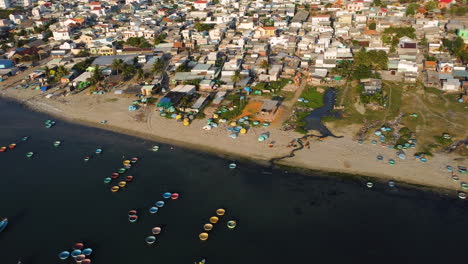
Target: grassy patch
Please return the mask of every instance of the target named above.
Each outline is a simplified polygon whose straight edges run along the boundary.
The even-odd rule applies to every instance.
[[[307,134],[308,131],[304,129],[304,128],[306,124],[305,120],[304,120],[306,116],[307,116],[311,113],[309,112],[298,111],[295,113],[296,117],[296,126],[295,131],[300,133],[303,134]]]
[[[116,102],[120,99],[116,98],[108,98],[104,101],[111,103],[112,102]]]
[[[296,103],[300,106],[312,108],[317,108],[323,106],[323,93],[318,92],[316,87],[310,86],[309,86],[304,89],[300,97],[304,99],[304,101]]]
[[[224,119],[229,120],[233,119],[241,114],[243,110],[247,104],[248,103],[244,96],[240,94],[231,94],[226,98],[232,101],[232,105],[228,107],[223,106],[218,109],[218,115],[220,119]],[[245,98],[243,99],[240,98]],[[228,109],[233,109],[231,110]]]

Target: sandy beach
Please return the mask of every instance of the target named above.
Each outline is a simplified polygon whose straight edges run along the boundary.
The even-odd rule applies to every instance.
[[[227,129],[227,123],[207,132],[201,128],[206,124],[206,120],[194,120],[188,128],[179,122],[161,117],[154,106],[148,107],[143,107],[136,111],[130,112],[128,108],[134,98],[111,94],[97,95],[87,95],[83,93],[66,97],[60,96],[45,98],[46,93],[36,90],[7,88],[2,84],[0,91],[0,96],[18,101],[35,110],[47,113],[67,120],[131,135],[155,140],[175,145],[221,154],[231,155],[247,159],[252,159],[266,163],[272,158],[284,156],[290,153],[292,149],[287,146],[291,140],[301,137],[301,134],[291,131],[282,131],[279,127],[251,128],[246,135],[241,135],[236,139],[230,138]],[[343,138],[328,138],[324,141],[310,140],[310,148],[305,148],[296,152],[294,157],[281,160],[278,164],[314,170],[319,170],[355,174],[379,178],[384,181],[390,179],[407,183],[451,190],[460,190],[460,182],[468,182],[468,175],[458,175],[461,179],[457,182],[451,179],[451,173],[445,168],[448,164],[455,168],[459,166],[468,166],[468,162],[458,156],[445,154],[436,154],[425,163],[413,158],[414,150],[409,149],[405,160],[398,159],[395,150],[378,145],[372,145],[369,140],[361,144],[352,139],[353,129],[349,128],[332,131]],[[270,132],[270,138],[264,142],[257,142],[258,135],[266,132]],[[388,164],[388,159],[394,159],[397,163],[393,166]],[[379,162],[376,158],[377,155],[382,155],[385,159]],[[270,141],[275,141],[274,147],[267,146]],[[101,120],[107,120],[107,124],[101,124]]]

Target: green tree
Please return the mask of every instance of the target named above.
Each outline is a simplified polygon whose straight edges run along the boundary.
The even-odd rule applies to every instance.
[[[125,79],[127,79],[131,77],[131,76],[135,74],[136,69],[133,65],[125,64],[123,68],[122,74]]]
[[[61,65],[57,67],[56,74],[55,79],[58,81],[64,76],[69,74],[71,72],[67,69],[62,65]]]
[[[376,24],[377,23],[373,22],[369,24],[369,29],[372,30],[376,30]]]
[[[164,70],[164,61],[161,59],[157,59],[154,63],[152,67],[152,72],[156,74],[162,73]]]
[[[99,65],[96,64],[94,68],[94,70],[90,78],[87,79],[93,84],[99,84],[102,80],[104,76],[103,75],[102,70]]]
[[[146,75],[142,68],[137,68],[136,71],[136,76],[137,80],[142,80],[146,78]]]
[[[260,65],[260,68],[265,69],[267,74],[268,74],[270,68],[270,64],[268,60],[267,58],[267,60],[263,60]]]
[[[436,9],[438,5],[439,4],[435,1],[429,1],[431,2],[427,2],[425,5],[425,8],[430,11],[431,10]]]
[[[214,25],[210,24],[206,24],[198,22],[196,22],[194,26],[195,29],[199,32],[208,31],[214,28]]]
[[[406,15],[408,16],[413,15],[415,14],[417,9],[419,8],[419,4],[413,3],[412,3],[408,5],[406,11]]]
[[[77,57],[88,57],[90,55],[89,52],[83,49],[84,50],[80,50],[77,55]]]
[[[189,72],[190,70],[190,68],[184,63],[182,63],[182,64],[178,66],[175,70],[175,72]]]
[[[124,63],[122,59],[115,59],[112,61],[111,68],[117,72],[117,76],[118,75],[120,74],[118,73],[124,69]]]
[[[242,78],[239,70],[235,71],[235,72],[233,76],[231,76],[231,80],[235,83],[236,83],[242,80]]]

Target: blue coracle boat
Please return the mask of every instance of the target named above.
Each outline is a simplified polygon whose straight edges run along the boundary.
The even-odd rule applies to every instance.
[[[0,221],[0,232],[1,232],[5,229],[8,224],[8,220],[9,219],[6,218],[2,219],[2,221]]]

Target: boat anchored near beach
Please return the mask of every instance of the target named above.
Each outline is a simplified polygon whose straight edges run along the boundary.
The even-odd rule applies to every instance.
[[[3,218],[0,222],[0,232],[1,232],[6,228],[8,224],[8,220],[7,218]]]

